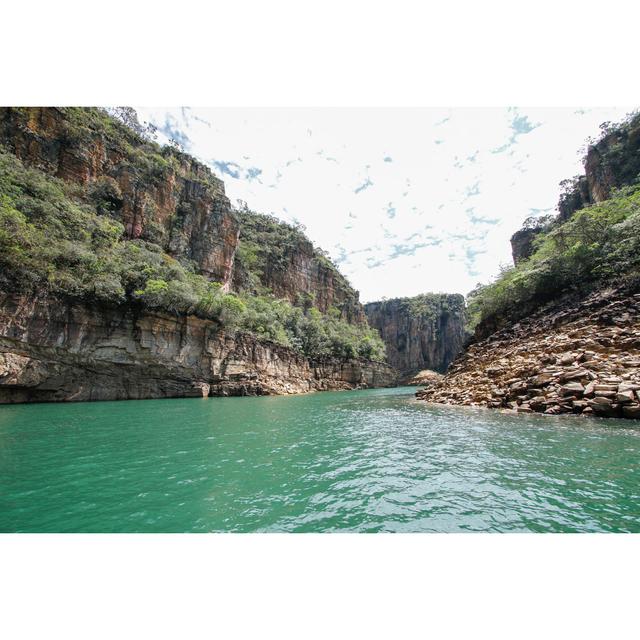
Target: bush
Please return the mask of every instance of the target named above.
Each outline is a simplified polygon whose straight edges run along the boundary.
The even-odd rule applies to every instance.
[[[97,212],[102,215],[114,215],[122,208],[123,202],[122,194],[119,186],[116,181],[112,178],[104,176],[99,178],[88,187],[88,194],[89,198],[95,205]]]

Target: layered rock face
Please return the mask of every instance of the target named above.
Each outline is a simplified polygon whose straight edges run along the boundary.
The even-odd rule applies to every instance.
[[[171,149],[149,146],[132,132],[112,119],[107,119],[96,110],[45,108],[0,108],[0,142],[26,164],[38,168],[63,180],[94,188],[104,193],[104,207],[123,222],[128,237],[148,239],[158,243],[169,255],[194,261],[201,274],[229,288],[239,232],[239,223],[224,192],[224,183],[213,175],[208,168],[189,156]],[[117,127],[117,136],[110,132]]]
[[[27,298],[0,293],[0,403],[47,401],[73,401],[233,395],[263,395],[387,386],[395,384],[396,374],[388,365],[362,360],[327,359],[321,362],[312,362],[288,348],[240,334],[226,334],[215,322],[190,316],[180,317],[163,314],[137,314],[130,308],[96,308],[45,298]]]
[[[387,349],[388,362],[399,371],[403,377],[408,378],[419,371],[427,369],[443,372],[462,348],[465,340],[465,308],[463,295],[455,294],[426,294],[428,295],[369,303],[365,305],[365,312],[370,325],[378,329]]]
[[[591,295],[582,301],[569,300],[559,301],[525,320],[499,331],[472,345],[451,365],[446,375],[438,384],[416,394],[422,399],[434,402],[499,408],[526,413],[537,412],[548,414],[570,413],[608,417],[640,418],[640,294],[631,291],[608,289]]]
[[[47,174],[47,185],[54,190],[63,183],[67,202],[90,211],[95,218],[112,218],[123,222],[124,233],[116,242],[135,241],[130,246],[158,256],[163,265],[179,264],[175,282],[148,275],[140,282],[152,283],[163,291],[187,281],[192,272],[222,285],[222,291],[286,299],[310,311],[311,306],[334,317],[336,313],[349,323],[367,323],[356,293],[331,262],[297,229],[267,216],[233,211],[224,191],[224,185],[204,164],[173,148],[156,145],[137,125],[132,129],[98,109],[70,108],[0,108],[0,145],[26,165]],[[327,357],[313,362],[295,350],[239,332],[227,331],[216,321],[195,317],[196,306],[182,307],[179,292],[164,306],[150,302],[145,307],[136,296],[146,296],[144,288],[125,290],[120,271],[114,281],[124,293],[101,297],[88,288],[66,289],[55,298],[46,273],[31,287],[28,272],[0,281],[0,402],[53,401],[285,393],[391,385],[397,376],[388,365],[364,360]],[[21,223],[20,204],[12,200],[17,212],[10,211],[5,221],[9,226]],[[9,232],[11,250],[31,250],[25,235],[17,242]],[[155,273],[155,261],[141,262],[140,272]],[[245,224],[244,251],[240,247],[241,226]],[[175,315],[141,309],[172,309]],[[72,221],[67,209],[61,207],[58,213]],[[227,296],[226,301],[241,305],[236,296]],[[45,208],[51,204],[35,193]]]

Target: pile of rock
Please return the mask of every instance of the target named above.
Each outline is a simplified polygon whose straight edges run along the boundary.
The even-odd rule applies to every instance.
[[[512,410],[523,413],[539,412],[552,415],[566,413],[607,417],[640,418],[640,294],[628,295],[621,291],[610,290],[594,294],[579,304],[556,306],[472,345],[454,362],[441,382],[416,394],[419,398],[433,402],[479,406]]]
[[[434,386],[442,380],[443,375],[437,372],[427,369],[420,371],[419,372],[407,379],[402,381],[402,384],[410,386],[421,386],[427,388]]]

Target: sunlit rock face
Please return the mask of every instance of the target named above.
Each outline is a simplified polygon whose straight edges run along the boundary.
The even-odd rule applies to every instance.
[[[532,315],[471,344],[452,364],[444,378],[417,394],[419,398],[432,402],[478,406],[528,413],[536,412],[551,415],[566,413],[600,417],[640,418],[640,294],[621,289],[602,289],[582,299],[574,295],[561,299]]]
[[[234,268],[232,288],[237,291],[247,291],[255,293],[267,290],[275,296],[301,306],[312,305],[325,314],[336,314],[351,323],[361,323],[366,321],[359,295],[322,250],[314,246],[301,229],[279,221],[270,216],[247,211],[238,211],[240,222],[240,238]]]
[[[148,143],[124,127],[116,129],[98,116],[96,111],[50,108],[0,108],[0,142],[26,164],[40,169],[65,181],[106,189],[109,213],[123,222],[128,237],[147,239],[157,243],[172,256],[192,260],[202,274],[228,288],[230,284],[239,232],[239,222],[232,211],[221,180],[214,176],[208,168],[187,154]]]
[[[378,330],[386,346],[389,364],[398,370],[403,377],[409,377],[421,370],[428,369],[443,372],[463,347],[465,336],[465,308],[463,296],[458,294],[429,294],[412,298],[401,298],[365,304],[365,312],[370,325]]]

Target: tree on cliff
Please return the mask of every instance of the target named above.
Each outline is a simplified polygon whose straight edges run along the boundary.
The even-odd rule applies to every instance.
[[[117,119],[132,130],[142,138],[148,140],[156,140],[157,136],[157,127],[153,124],[149,122],[140,122],[137,112],[134,108],[126,106],[120,106],[118,107],[111,107],[106,109],[109,114]]]

